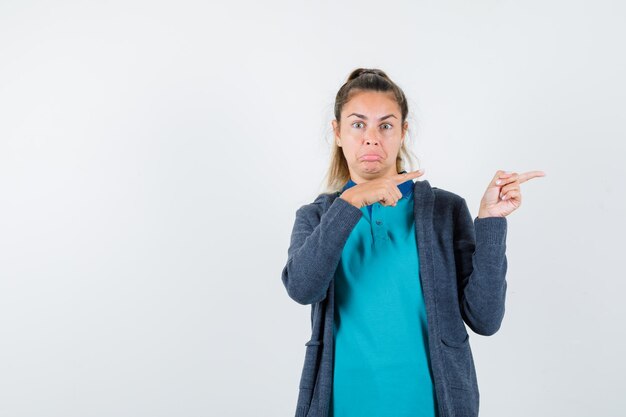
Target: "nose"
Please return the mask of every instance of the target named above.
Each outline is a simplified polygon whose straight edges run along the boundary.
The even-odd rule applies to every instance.
[[[367,145],[377,145],[379,144],[379,140],[377,136],[376,135],[376,130],[369,130],[365,132],[365,138],[364,140]]]

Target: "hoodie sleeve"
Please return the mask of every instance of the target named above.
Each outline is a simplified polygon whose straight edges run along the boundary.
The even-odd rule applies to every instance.
[[[324,299],[331,280],[338,265],[344,245],[351,232],[363,214],[361,210],[352,205],[340,197],[336,197],[326,212],[322,214],[318,224],[317,215],[313,204],[303,206],[297,210],[290,243],[287,262],[282,272],[282,281],[290,297],[300,304],[312,304]]]
[[[467,324],[475,333],[486,336],[495,334],[501,326],[505,311],[505,301],[507,285],[505,277],[507,269],[506,246],[507,222],[506,217],[492,217],[480,218],[476,217],[473,221],[465,199],[460,198],[456,209],[454,239],[454,247],[462,317]]]

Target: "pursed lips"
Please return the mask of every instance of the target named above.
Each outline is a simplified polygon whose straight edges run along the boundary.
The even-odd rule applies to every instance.
[[[377,154],[366,154],[360,157],[361,160],[370,161],[374,161],[379,160],[383,159],[381,158],[383,157]]]

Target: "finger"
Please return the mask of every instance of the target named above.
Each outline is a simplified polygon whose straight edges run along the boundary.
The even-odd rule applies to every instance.
[[[402,196],[402,194],[398,186],[393,183],[386,183],[386,188],[384,192],[389,196],[386,200],[389,204],[390,201],[396,200],[395,201],[399,200]]]
[[[395,186],[393,188],[392,186],[392,191],[394,194],[396,198],[396,201],[400,200],[402,197],[402,193],[399,188],[400,187]]]
[[[500,191],[500,195],[502,196],[506,194],[510,191],[515,190],[520,190],[519,182],[513,182],[513,183],[506,186],[502,187]]]
[[[398,199],[396,192],[400,190],[396,187],[392,188],[394,189],[388,190],[388,195],[391,197],[387,200],[388,204],[388,205],[393,206],[397,203]]]
[[[531,171],[520,174],[519,175],[519,179],[520,183],[522,183],[536,177],[542,177],[546,175],[547,174],[543,171],[535,170],[536,171]]]
[[[511,183],[516,182],[519,176],[517,173],[509,173],[503,177],[501,176],[495,181],[495,185],[503,186]]]
[[[381,190],[381,194],[379,198],[379,203],[383,205],[383,206],[387,206],[389,203],[391,199],[389,195],[387,190]]]
[[[521,193],[517,190],[512,190],[508,192],[503,196],[500,198],[505,201],[511,200],[515,200],[519,202],[521,202]]]
[[[419,169],[421,170],[417,170],[401,174],[398,174],[393,177],[392,177],[395,181],[398,184],[402,183],[410,179],[413,179],[423,175],[425,171],[424,169]]]
[[[396,200],[395,195],[389,190],[385,190],[383,199],[381,199],[381,203],[385,206],[390,206],[394,204],[395,204]]]
[[[488,187],[492,187],[498,185],[497,181],[501,180],[501,178],[504,178],[511,175],[511,172],[509,172],[502,170],[497,170]]]

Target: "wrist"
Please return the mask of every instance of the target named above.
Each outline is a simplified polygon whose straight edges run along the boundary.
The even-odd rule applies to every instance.
[[[481,218],[494,217],[492,216],[488,213],[484,211],[479,211],[478,216],[476,217]]]
[[[349,195],[345,195],[346,193],[344,192],[338,197],[341,198],[350,204],[357,208],[360,208],[360,204],[359,206]]]
[[[488,213],[483,213],[479,212],[479,213],[477,216],[477,218],[481,219],[486,218],[497,218],[506,217],[504,216],[492,215]]]

